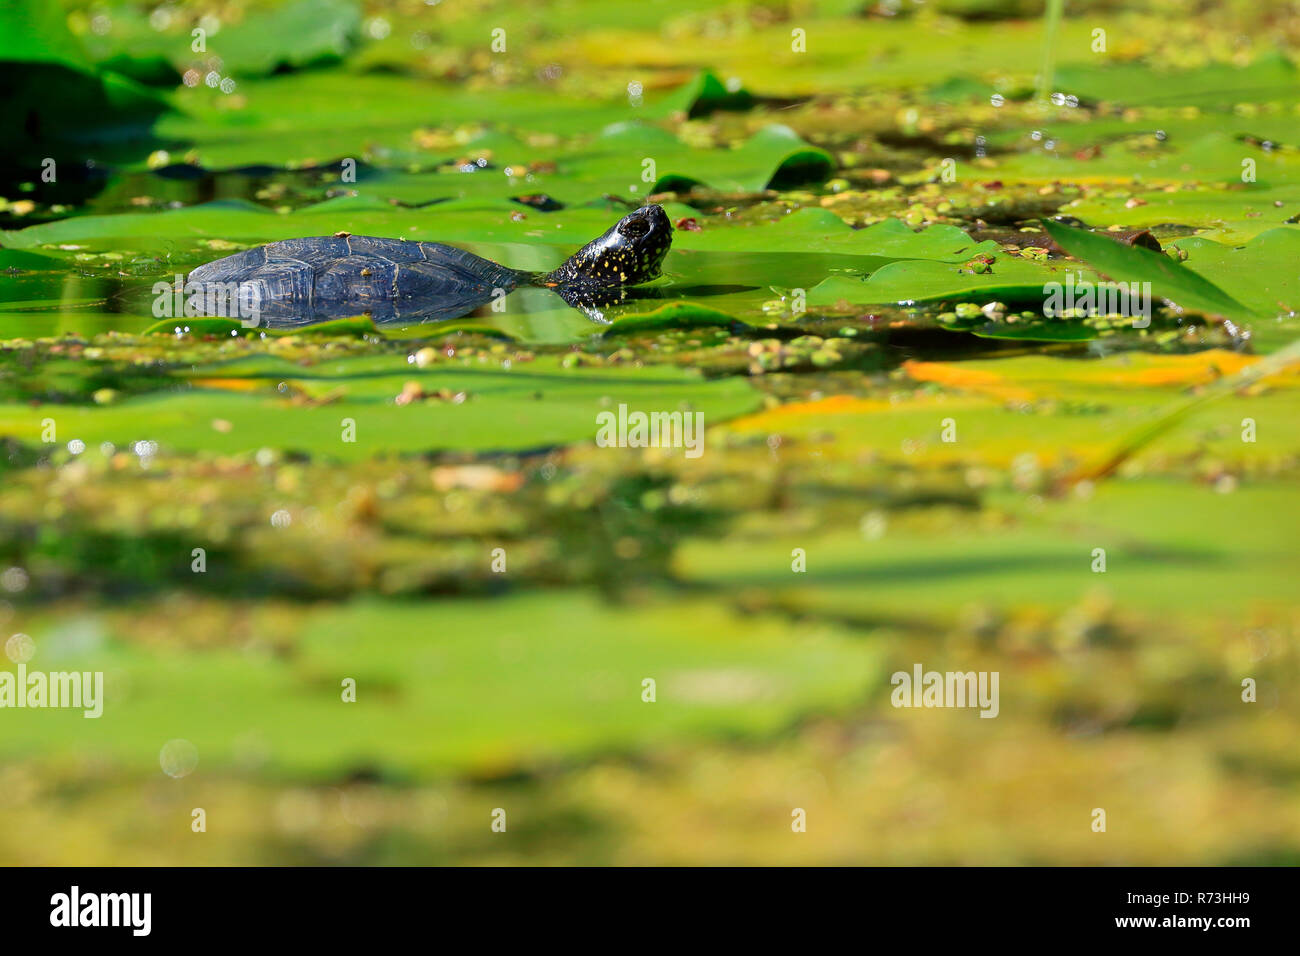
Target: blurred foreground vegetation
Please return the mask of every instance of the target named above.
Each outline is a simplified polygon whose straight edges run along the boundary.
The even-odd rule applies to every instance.
[[[1300,860],[1300,735],[1297,572],[1300,372],[1236,379],[1299,337],[1300,168],[1295,3],[1071,2],[1054,42],[1056,103],[1036,98],[1045,19],[1033,0],[779,3],[330,3],[16,3],[0,14],[0,88],[8,97],[0,207],[0,558],[4,631],[32,637],[31,669],[103,670],[108,695],[102,719],[60,710],[0,711],[0,862],[15,864],[556,863],[1293,864]],[[602,326],[537,288],[446,327],[377,328],[364,317],[285,335],[151,312],[151,288],[202,262],[273,239],[347,232],[456,242],[519,269],[549,269],[648,195],[665,205],[678,230],[654,297],[611,305]],[[890,673],[926,669],[1000,672],[1001,715],[890,707]],[[618,406],[703,412],[706,453],[594,446],[595,414]],[[1068,274],[1156,282],[1153,319],[1043,315],[1043,286]],[[1155,247],[1059,245],[1040,226],[1052,217]],[[808,832],[790,832],[794,807],[808,811]],[[508,811],[508,833],[489,830],[496,807]]]

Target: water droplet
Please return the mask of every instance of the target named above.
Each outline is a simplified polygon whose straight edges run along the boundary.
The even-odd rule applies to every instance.
[[[0,587],[11,593],[17,593],[26,589],[29,581],[28,574],[23,568],[14,566],[7,569],[0,576]]]
[[[164,773],[173,778],[178,779],[186,776],[194,771],[198,763],[198,750],[189,740],[179,739],[173,739],[166,742],[160,750],[160,766]]]
[[[15,633],[6,641],[5,648],[6,655],[13,663],[24,663],[32,659],[35,653],[35,641],[25,633]]]

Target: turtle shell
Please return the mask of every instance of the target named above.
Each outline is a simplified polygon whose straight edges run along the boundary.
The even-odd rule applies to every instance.
[[[521,274],[480,257],[444,244],[360,236],[336,236],[284,240],[251,249],[197,267],[189,275],[185,292],[203,297],[205,314],[220,314],[237,305],[239,313],[227,317],[249,319],[271,327],[291,327],[324,320],[368,314],[377,322],[433,321],[458,317],[516,288]],[[227,305],[212,309],[214,302]]]

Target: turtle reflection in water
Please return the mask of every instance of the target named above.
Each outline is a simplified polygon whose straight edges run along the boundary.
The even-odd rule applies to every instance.
[[[599,309],[623,301],[629,287],[655,278],[672,241],[672,226],[662,207],[650,204],[633,211],[550,273],[539,274],[514,270],[445,244],[347,235],[285,240],[261,246],[202,265],[190,273],[186,287],[203,291],[205,301],[224,301],[211,293],[218,288],[231,291],[245,316],[250,313],[267,326],[283,328],[366,314],[379,323],[439,321],[459,317],[525,284],[553,288],[566,302],[599,320]]]

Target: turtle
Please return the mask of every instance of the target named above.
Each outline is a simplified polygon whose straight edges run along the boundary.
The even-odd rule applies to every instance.
[[[525,284],[552,288],[569,303],[600,319],[599,306],[623,299],[623,289],[656,278],[672,240],[672,226],[662,206],[648,205],[635,209],[600,236],[585,245],[551,273],[539,274],[511,269],[458,248],[439,243],[350,235],[289,239],[260,246],[201,265],[190,272],[185,287],[187,295],[200,295],[206,314],[225,314],[273,327],[294,327],[331,319],[368,315],[377,323],[412,323],[454,319]]]

